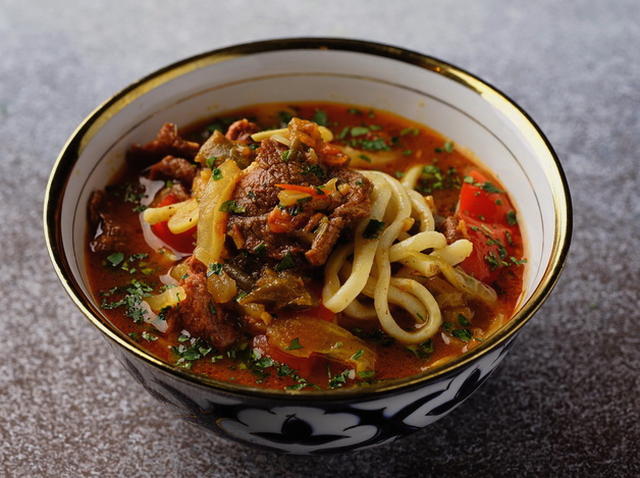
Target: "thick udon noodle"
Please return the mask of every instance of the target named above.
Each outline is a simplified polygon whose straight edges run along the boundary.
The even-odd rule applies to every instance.
[[[472,243],[465,239],[460,239],[448,245],[444,235],[434,230],[435,223],[432,212],[425,198],[414,189],[422,169],[419,165],[408,169],[401,182],[385,173],[369,170],[359,171],[374,184],[371,215],[359,223],[355,229],[354,240],[334,250],[325,267],[325,279],[323,293],[323,305],[335,313],[341,312],[355,319],[369,320],[377,318],[382,328],[388,335],[405,344],[417,344],[427,340],[437,333],[442,323],[441,311],[432,293],[417,279],[431,277],[440,273],[451,285],[475,299],[488,303],[496,302],[496,294],[493,289],[455,267],[472,253]],[[415,322],[415,330],[406,330],[399,325],[390,310],[390,303],[403,308],[412,316]],[[376,238],[365,238],[363,234],[371,220],[382,221],[385,227]],[[404,265],[398,274],[393,275],[391,265],[395,262]],[[373,299],[373,305],[362,303],[361,296]],[[407,232],[417,223],[418,232],[412,235]]]

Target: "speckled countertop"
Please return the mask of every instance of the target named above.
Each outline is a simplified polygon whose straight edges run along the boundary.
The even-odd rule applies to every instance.
[[[640,4],[634,0],[606,2],[508,2],[504,1],[306,2],[126,2],[122,1],[68,2],[0,0],[0,285],[0,345],[0,476],[427,476],[638,476],[640,472],[640,255],[640,178]],[[345,36],[389,42],[437,56],[468,69],[507,92],[533,116],[554,145],[567,173],[575,205],[574,239],[566,270],[550,299],[524,331],[500,369],[469,401],[431,428],[385,447],[349,455],[316,458],[280,456],[254,451],[217,438],[179,420],[159,405],[117,365],[98,333],[69,301],[50,267],[41,227],[42,199],[47,176],[59,149],[78,122],[99,102],[128,83],[161,66],[195,53],[238,42],[294,35]]]

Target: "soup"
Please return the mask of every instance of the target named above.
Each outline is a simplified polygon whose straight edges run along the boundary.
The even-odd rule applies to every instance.
[[[495,177],[439,133],[394,114],[356,106],[329,103],[260,104],[189,125],[179,131],[175,125],[167,122],[148,144],[130,146],[125,167],[104,190],[94,192],[89,203],[90,236],[87,240],[88,273],[92,289],[108,320],[145,350],[167,362],[217,380],[270,389],[321,390],[358,386],[415,375],[455,358],[477,346],[510,319],[522,290],[523,244],[515,210],[506,191]]]

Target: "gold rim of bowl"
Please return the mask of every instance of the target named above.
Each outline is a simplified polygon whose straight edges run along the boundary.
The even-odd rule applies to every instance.
[[[53,167],[46,189],[44,204],[44,225],[47,248],[55,270],[67,293],[91,323],[111,340],[146,362],[176,377],[217,391],[264,398],[320,401],[338,399],[371,399],[386,393],[411,389],[459,370],[510,340],[538,310],[557,282],[568,252],[572,228],[572,207],[567,181],[558,158],[548,140],[528,114],[506,95],[486,82],[458,67],[433,57],[393,46],[365,41],[335,38],[290,38],[255,42],[231,46],[190,57],[156,71],[125,88],[106,101],[86,117],[66,142]],[[526,138],[543,162],[544,173],[552,191],[555,214],[555,232],[550,259],[542,278],[530,297],[510,320],[482,344],[459,357],[419,375],[399,379],[382,381],[378,384],[319,392],[289,391],[244,386],[212,379],[192,373],[163,361],[144,351],[123,334],[100,318],[72,275],[63,251],[60,223],[63,193],[70,178],[70,173],[84,147],[101,127],[119,111],[136,99],[157,87],[187,73],[212,64],[257,53],[300,49],[318,49],[357,52],[385,57],[418,66],[437,73],[461,84],[478,94],[511,121]]]

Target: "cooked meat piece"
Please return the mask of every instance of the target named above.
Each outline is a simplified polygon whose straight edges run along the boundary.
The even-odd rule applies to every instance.
[[[239,338],[239,333],[229,317],[223,309],[214,303],[207,289],[206,267],[193,256],[186,260],[191,270],[179,283],[185,290],[187,297],[178,306],[171,309],[167,314],[168,320],[174,319],[193,335],[207,339],[211,344],[219,350],[224,350],[234,343]]]
[[[96,228],[101,220],[100,216],[101,206],[104,199],[105,194],[104,190],[97,190],[92,192],[89,199],[88,208],[88,213],[89,223],[92,228]]]
[[[264,243],[268,257],[279,260],[289,253],[304,253],[309,263],[315,266],[324,264],[342,231],[350,227],[358,220],[367,216],[371,206],[370,196],[372,184],[358,172],[344,168],[329,168],[317,162],[313,162],[302,150],[301,141],[299,150],[291,150],[285,162],[283,155],[287,147],[271,139],[265,139],[261,144],[256,160],[246,171],[237,184],[233,198],[245,212],[241,215],[234,214],[229,217],[228,230],[232,231],[235,243],[244,243],[244,248],[250,251]],[[340,192],[314,196],[311,200],[294,206],[294,210],[280,211],[275,209],[279,203],[278,194],[281,190],[275,184],[290,184],[306,186],[319,186],[333,178],[337,178]],[[286,216],[288,230],[276,231],[268,224],[273,213]],[[323,221],[316,214],[321,211],[328,219]],[[310,222],[319,224],[317,228],[306,227]],[[310,141],[310,135],[305,132],[304,141]]]
[[[159,177],[178,180],[190,188],[193,181],[197,173],[197,167],[185,159],[176,157],[170,155],[165,157],[160,161],[151,166],[149,171],[151,180]]]
[[[253,160],[253,150],[242,144],[238,144],[224,136],[220,131],[216,130],[214,132],[198,151],[194,161],[204,165],[218,166],[227,159],[234,159],[240,168],[246,168]]]
[[[115,219],[112,215],[104,212],[109,209],[106,204],[108,200],[103,191],[95,191],[90,195],[88,211],[90,225],[95,232],[95,236],[90,243],[90,247],[93,252],[106,252],[122,250],[128,243],[128,237],[133,237],[133,232],[126,229],[127,222],[122,225],[122,222]]]
[[[127,152],[127,160],[135,163],[140,167],[154,163],[169,155],[174,155],[182,158],[193,159],[197,154],[199,147],[198,143],[187,141],[180,137],[176,125],[172,123],[167,123],[162,126],[154,140],[144,145],[133,144]]]
[[[446,240],[450,244],[464,237],[459,227],[459,219],[454,216],[448,216],[438,225],[437,230],[445,235]]]
[[[257,132],[261,130],[255,123],[251,122],[246,119],[242,119],[237,121],[236,121],[230,125],[225,136],[230,140],[246,143],[252,142],[250,136]]]
[[[276,272],[270,269],[266,269],[249,294],[242,299],[240,303],[250,303],[254,302],[266,304],[270,304],[275,310],[285,307],[292,306],[302,306],[306,307],[314,305],[314,301],[303,280],[300,276],[293,272],[288,270]]]

